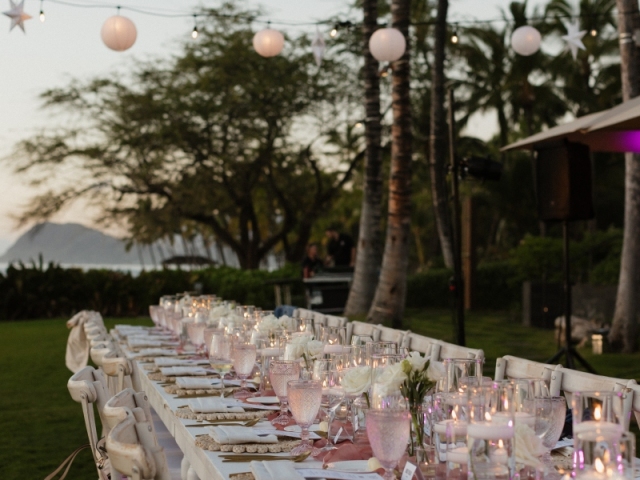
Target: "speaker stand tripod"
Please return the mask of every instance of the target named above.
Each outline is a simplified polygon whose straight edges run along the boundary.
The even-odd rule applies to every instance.
[[[570,369],[576,369],[574,359],[578,361],[588,372],[596,374],[595,369],[575,350],[571,343],[571,326],[572,304],[572,298],[570,272],[569,230],[569,224],[568,220],[563,220],[563,260],[565,303],[565,346],[560,348],[546,363],[553,364],[564,356],[566,360],[566,367]]]

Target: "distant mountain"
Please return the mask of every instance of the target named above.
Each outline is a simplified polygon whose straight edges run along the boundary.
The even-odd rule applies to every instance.
[[[70,223],[66,224],[56,224],[47,222],[33,227],[21,236],[16,241],[0,258],[0,262],[14,262],[20,260],[26,262],[37,261],[41,254],[46,264],[51,261],[64,264],[140,264],[140,259],[135,248],[127,252],[124,241],[79,224]],[[143,252],[143,261],[149,265],[153,262],[148,252]]]

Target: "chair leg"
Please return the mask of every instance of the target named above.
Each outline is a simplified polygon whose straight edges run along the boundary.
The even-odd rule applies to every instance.
[[[186,457],[185,456],[182,460],[181,465],[181,476],[182,480],[188,480],[188,472],[190,468],[190,464]]]
[[[186,480],[200,480],[194,469],[191,467],[189,467]]]

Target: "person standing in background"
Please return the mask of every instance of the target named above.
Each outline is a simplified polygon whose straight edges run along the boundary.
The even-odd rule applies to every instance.
[[[302,262],[303,278],[310,278],[314,276],[322,267],[323,263],[322,259],[318,257],[318,249],[316,243],[311,243],[307,245],[306,251],[306,255]]]
[[[328,239],[327,248],[327,257],[325,261],[325,264],[337,267],[353,267],[355,264],[355,245],[352,237],[344,233],[340,233],[336,227],[330,227],[325,230],[325,234]]]

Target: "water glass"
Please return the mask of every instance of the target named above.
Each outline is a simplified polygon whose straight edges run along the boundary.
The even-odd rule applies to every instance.
[[[233,365],[237,376],[241,382],[240,389],[234,393],[234,398],[245,399],[255,395],[247,388],[247,380],[251,374],[255,365],[257,354],[256,345],[236,342],[232,348],[232,355]]]
[[[282,349],[276,346],[272,346],[272,340],[268,338],[260,338],[257,342],[257,355],[260,360],[260,383],[259,392],[264,395],[268,390],[272,390],[272,386],[269,377],[269,366],[271,361],[280,359],[282,353]]]
[[[595,427],[590,430],[585,430],[575,435],[574,440],[576,448],[574,454],[574,462],[575,478],[584,480],[604,478],[614,480],[621,480],[627,478],[634,478],[634,473],[627,470],[621,454],[621,441],[622,435],[612,435],[610,431]]]
[[[289,403],[291,412],[294,419],[301,428],[301,443],[290,452],[292,456],[299,455],[311,451],[313,455],[315,449],[309,439],[309,428],[314,421],[318,413],[320,407],[322,395],[322,383],[312,380],[290,380],[287,385]]]
[[[230,372],[233,363],[231,357],[231,343],[229,338],[220,330],[212,334],[210,347],[209,350],[209,360],[211,367],[215,369],[220,373],[222,390],[224,387],[224,378],[226,373]]]
[[[484,359],[452,358],[445,358],[443,363],[445,374],[441,388],[442,391],[449,392],[464,390],[471,386],[481,386],[483,383],[483,367]]]
[[[400,459],[406,451],[410,433],[410,413],[405,410],[392,410],[388,409],[380,410],[375,410],[371,409],[366,414],[366,427],[367,433],[374,455],[385,469],[384,480],[394,480],[395,478],[393,471]]]
[[[556,397],[539,397],[534,399],[535,427],[535,433],[541,439],[544,446],[549,450],[553,449],[560,438],[564,426],[566,415],[566,401],[564,397],[560,396]]]
[[[286,425],[290,422],[291,418],[287,413],[288,402],[287,389],[287,385],[289,381],[295,380],[299,379],[300,373],[300,365],[299,361],[275,360],[269,364],[269,375],[270,381],[275,393],[279,400],[281,406],[280,415],[270,422],[275,425]]]

